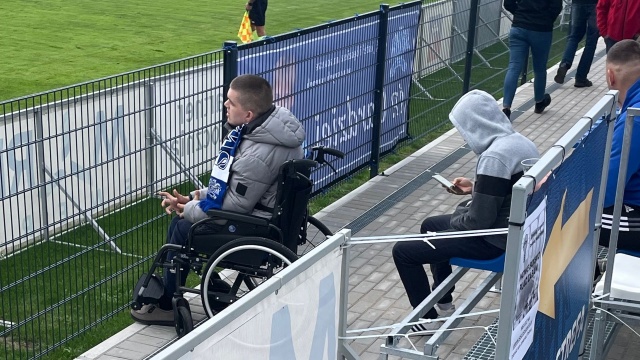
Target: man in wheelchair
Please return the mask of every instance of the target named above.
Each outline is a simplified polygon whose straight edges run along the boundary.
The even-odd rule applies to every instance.
[[[209,217],[208,213],[216,209],[241,214],[248,214],[264,218],[271,218],[279,185],[278,179],[283,164],[289,160],[303,158],[302,145],[305,139],[305,130],[298,120],[288,109],[273,105],[273,94],[271,86],[265,79],[254,75],[240,75],[231,82],[225,105],[228,119],[225,126],[229,131],[223,142],[213,168],[208,188],[193,191],[187,197],[176,190],[172,192],[159,192],[163,196],[162,205],[168,214],[175,212],[177,216],[172,219],[167,235],[166,243],[186,247],[193,232],[192,225]],[[183,287],[190,267],[185,265],[179,269],[164,267],[162,284],[165,290],[156,303],[141,304],[135,292],[140,291],[141,281],[134,291],[134,304],[131,311],[133,319],[144,324],[173,326],[175,322],[175,297],[178,277]],[[165,263],[170,262],[178,255],[174,247],[166,253]]]

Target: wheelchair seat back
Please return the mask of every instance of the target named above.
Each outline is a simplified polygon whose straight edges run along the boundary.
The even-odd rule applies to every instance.
[[[291,160],[282,165],[278,178],[278,186],[276,196],[276,200],[271,221],[273,225],[280,229],[282,235],[281,242],[296,254],[297,247],[304,238],[300,236],[306,224],[307,208],[313,184],[309,178],[311,165],[309,160]]]

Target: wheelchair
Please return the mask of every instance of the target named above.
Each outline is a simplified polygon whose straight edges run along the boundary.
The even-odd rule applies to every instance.
[[[282,165],[279,170],[275,205],[273,209],[260,208],[272,212],[271,219],[215,209],[207,211],[208,218],[193,224],[189,232],[186,246],[166,244],[160,248],[148,272],[139,279],[133,291],[131,309],[138,310],[145,304],[157,304],[164,293],[162,276],[155,273],[161,268],[176,272],[176,291],[172,300],[175,327],[178,337],[182,337],[194,328],[189,302],[183,297],[184,293],[200,294],[205,314],[210,318],[218,313],[282,269],[298,259],[298,253],[303,246],[313,247],[333,234],[324,224],[309,214],[307,208],[313,184],[310,178],[311,169],[318,165],[326,164],[335,172],[334,168],[325,159],[326,154],[341,158],[345,155],[338,150],[318,146],[312,149],[312,159],[289,160]],[[187,267],[200,276],[200,290],[180,285],[181,273]],[[169,250],[177,253],[171,261],[166,260]]]

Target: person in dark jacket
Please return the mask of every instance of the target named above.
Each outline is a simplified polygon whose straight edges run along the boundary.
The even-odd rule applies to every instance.
[[[550,94],[545,93],[547,64],[551,45],[554,22],[562,9],[562,0],[504,0],[504,8],[513,15],[513,21],[509,36],[510,59],[507,72],[505,76],[503,95],[503,112],[510,118],[512,104],[518,84],[518,79],[531,49],[534,76],[535,113],[542,113],[551,102]]]
[[[573,0],[571,10],[571,29],[567,41],[564,54],[556,75],[554,78],[555,83],[563,84],[567,71],[571,68],[579,43],[586,34],[584,50],[581,56],[576,72],[574,87],[592,87],[592,83],[587,77],[591,67],[593,60],[599,36],[599,32],[596,22],[596,8],[597,0]]]
[[[280,167],[286,160],[303,158],[302,145],[305,139],[305,130],[296,117],[287,109],[273,105],[273,92],[270,84],[264,79],[255,75],[241,75],[232,80],[228,93],[228,99],[224,104],[227,110],[227,128],[229,132],[222,145],[215,163],[207,189],[196,190],[186,196],[175,191],[158,193],[164,197],[162,204],[168,214],[175,212],[178,216],[173,217],[167,236],[167,243],[186,245],[189,230],[194,223],[207,217],[206,209],[214,208],[268,218],[272,215],[261,208],[274,208],[277,186],[277,178]],[[171,300],[176,289],[176,274],[165,268],[164,273],[164,295],[157,304],[146,304],[139,310],[131,310],[131,316],[138,322],[149,325],[174,325],[172,306]],[[181,284],[185,284],[189,269],[181,271]],[[172,251],[167,254],[167,262],[175,256]],[[212,204],[220,200],[217,206]]]
[[[597,7],[597,24],[600,34],[604,39],[606,46],[607,53],[615,43],[624,39],[632,39],[637,40],[640,35],[640,1],[636,0],[598,0]]]
[[[453,108],[449,116],[450,120],[477,156],[475,183],[468,179],[460,177],[453,180],[459,191],[459,195],[471,194],[471,199],[461,203],[453,214],[428,217],[422,224],[420,233],[489,229],[507,227],[510,208],[512,186],[524,174],[521,160],[539,157],[539,152],[531,141],[513,129],[509,120],[501,111],[495,99],[488,93],[478,90],[473,90],[462,97]],[[396,243],[393,249],[393,258],[412,307],[418,306],[432,291],[423,264],[430,264],[434,280],[433,289],[453,272],[449,260],[454,257],[474,259],[492,259],[501,255],[506,249],[507,235],[495,235],[493,236],[471,236],[463,238],[437,239],[431,240],[432,247],[424,241],[409,241]],[[445,311],[453,308],[451,290],[438,303],[439,310]],[[425,318],[434,319],[438,317],[437,309],[433,308],[426,313]],[[428,330],[424,323],[413,327],[414,331]]]

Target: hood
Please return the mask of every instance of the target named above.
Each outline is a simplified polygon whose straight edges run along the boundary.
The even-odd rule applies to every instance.
[[[249,133],[244,135],[244,139],[249,139],[255,142],[279,145],[291,148],[297,147],[303,144],[306,135],[303,127],[299,120],[286,108],[276,106],[273,111],[264,122]]]
[[[451,111],[449,117],[450,120],[468,144],[474,153],[478,155],[484,152],[492,143],[497,138],[509,135],[514,133],[511,123],[504,113],[502,112],[493,96],[481,90],[472,90],[460,98]]]

